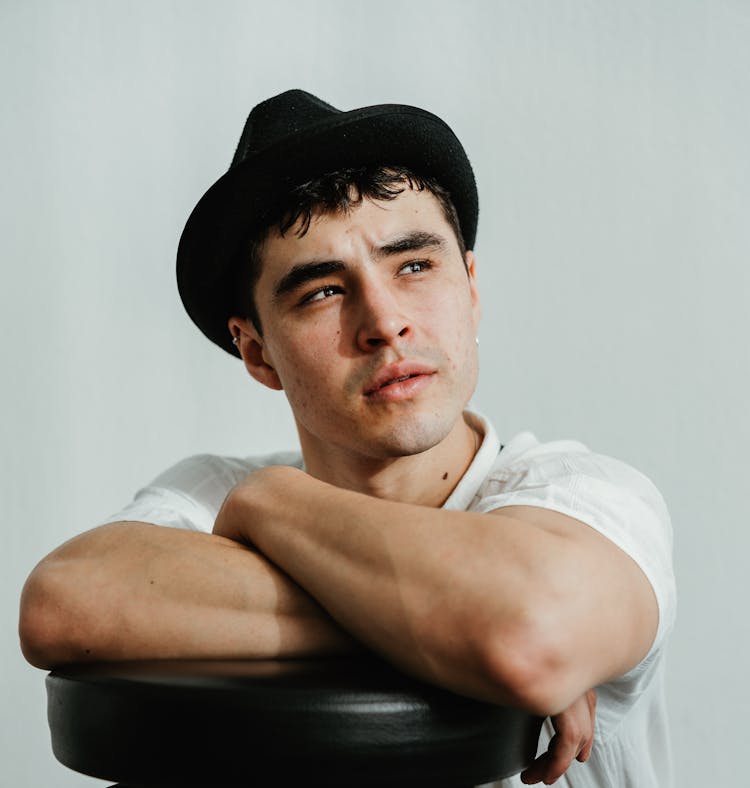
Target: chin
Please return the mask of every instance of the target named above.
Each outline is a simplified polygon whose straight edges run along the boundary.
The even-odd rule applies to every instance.
[[[372,441],[376,453],[384,459],[411,456],[426,452],[438,445],[450,434],[455,422],[439,418],[428,423],[424,420],[397,425],[389,431]]]

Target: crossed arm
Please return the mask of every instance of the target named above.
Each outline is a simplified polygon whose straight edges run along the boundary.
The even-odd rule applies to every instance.
[[[36,568],[23,591],[21,617],[22,646],[29,661],[41,667],[84,659],[129,659],[163,657],[275,657],[352,652],[365,644],[408,672],[461,693],[496,702],[516,704],[552,718],[562,735],[527,777],[528,781],[558,777],[573,757],[586,758],[594,727],[591,688],[636,664],[647,651],[656,631],[657,607],[650,585],[631,559],[586,525],[556,513],[529,507],[508,507],[489,515],[444,511],[374,499],[324,484],[293,468],[267,468],[251,475],[229,495],[216,521],[214,535],[177,531],[141,523],[120,523],[93,530],[63,545]]]
[[[505,507],[488,515],[440,510],[377,499],[324,484],[293,468],[270,467],[252,475],[229,496],[216,520],[215,533],[256,547],[310,593],[345,630],[404,670],[461,693],[496,702],[519,705],[545,715],[555,715],[593,686],[626,672],[645,656],[654,638],[658,617],[655,596],[640,568],[622,551],[591,528],[562,514],[533,507]]]

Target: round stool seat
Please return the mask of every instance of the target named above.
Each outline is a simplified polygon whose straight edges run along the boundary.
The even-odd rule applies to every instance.
[[[48,712],[54,756],[75,771],[133,786],[187,786],[234,787],[299,785],[312,786],[471,786],[522,771],[534,758],[542,720],[520,710],[478,702],[404,676],[380,660],[368,658],[297,661],[173,661],[116,663],[59,668],[47,676]]]

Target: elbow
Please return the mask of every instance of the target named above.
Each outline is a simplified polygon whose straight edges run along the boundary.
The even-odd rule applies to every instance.
[[[34,569],[24,585],[20,602],[18,630],[21,650],[25,658],[32,666],[42,669],[49,669],[58,664],[76,661],[77,653],[72,641],[72,633],[74,629],[66,612],[55,571],[42,563]]]
[[[483,646],[484,665],[489,681],[498,688],[498,694],[510,704],[542,717],[553,716],[565,709],[579,695],[571,688],[571,673],[563,646],[554,633],[547,630],[539,619],[530,618],[525,621],[492,633],[485,638]]]
[[[51,655],[53,651],[51,625],[55,622],[50,619],[48,606],[45,602],[46,595],[41,576],[43,572],[38,566],[27,580],[22,591],[20,603],[18,630],[21,650],[26,660],[36,668],[49,669],[53,662]]]

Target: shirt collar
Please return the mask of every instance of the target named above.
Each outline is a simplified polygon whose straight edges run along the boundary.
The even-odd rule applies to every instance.
[[[450,510],[463,511],[468,509],[483,482],[492,469],[501,448],[499,440],[491,423],[483,415],[476,411],[467,409],[464,413],[464,417],[469,425],[476,430],[478,434],[482,436],[480,445],[470,465],[441,508]]]

